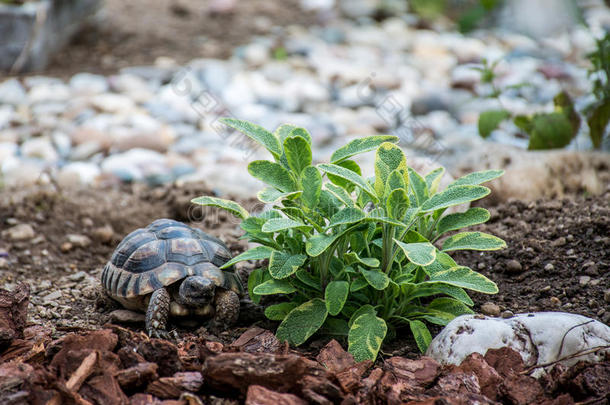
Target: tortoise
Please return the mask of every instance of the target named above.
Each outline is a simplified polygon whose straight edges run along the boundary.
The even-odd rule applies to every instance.
[[[102,286],[111,297],[128,309],[146,312],[146,330],[150,337],[169,337],[166,328],[168,316],[183,317],[205,316],[213,318],[216,325],[224,327],[234,324],[239,316],[240,297],[243,293],[243,287],[238,277],[232,269],[222,271],[219,267],[231,260],[231,256],[227,247],[221,240],[175,220],[167,219],[157,219],[145,228],[138,229],[127,235],[117,247],[102,273],[101,278]]]

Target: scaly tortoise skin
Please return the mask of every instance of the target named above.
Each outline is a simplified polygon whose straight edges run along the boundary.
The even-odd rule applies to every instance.
[[[234,272],[218,269],[232,258],[229,251],[222,241],[203,232],[171,219],[158,219],[145,228],[138,229],[127,235],[117,247],[102,273],[101,282],[107,293],[127,309],[146,311],[146,328],[149,335],[155,337],[168,337],[166,326],[168,315],[183,317],[190,316],[213,316],[216,323],[222,326],[228,326],[236,322],[239,315],[239,296],[243,294],[242,284]]]

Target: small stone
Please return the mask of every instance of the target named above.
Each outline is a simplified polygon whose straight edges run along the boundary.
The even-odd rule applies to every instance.
[[[8,260],[6,258],[0,257],[0,269],[3,269],[8,268],[9,264]]]
[[[555,240],[556,241],[551,242],[551,246],[558,247],[565,245],[567,242],[565,237],[561,237]]]
[[[486,269],[485,268],[486,266],[484,262],[480,262],[477,264],[477,268],[480,270]]]
[[[579,283],[581,286],[585,286],[591,281],[591,277],[589,276],[580,276],[579,279]]]
[[[604,300],[606,303],[610,303],[610,289],[608,289],[604,291]]]
[[[92,233],[93,238],[103,243],[107,243],[111,242],[114,235],[114,231],[112,227],[112,226],[107,224],[107,225],[94,229]]]
[[[496,304],[492,302],[487,302],[480,306],[480,308],[482,313],[489,316],[493,316],[496,317],[500,315],[500,307]]]
[[[501,318],[506,319],[511,318],[515,315],[514,314],[513,312],[509,310],[505,310],[500,314]]]
[[[599,279],[592,279],[589,284],[590,285],[594,287],[600,284],[602,280],[602,279],[597,278]]]
[[[596,262],[589,261],[591,262],[588,262],[583,265],[584,273],[589,276],[596,276],[599,274],[598,267],[595,263]]]
[[[124,323],[143,323],[145,320],[145,315],[141,313],[136,312],[124,309],[120,309],[112,311],[109,315],[111,322]]]
[[[90,238],[84,235],[74,234],[68,234],[67,236],[68,242],[75,246],[83,248],[88,247],[91,243],[91,242]]]
[[[516,274],[521,273],[523,270],[521,263],[517,260],[511,259],[506,264],[506,268],[508,273]]]
[[[65,242],[61,244],[60,249],[63,253],[66,253],[70,251],[73,247],[72,243],[68,242]]]
[[[62,293],[59,289],[48,294],[43,297],[43,302],[46,306],[47,305],[58,300],[58,299],[62,297]]]
[[[558,298],[554,296],[553,295],[550,299],[550,301],[551,305],[555,307],[559,307],[561,304],[561,300]]]
[[[23,241],[32,239],[35,235],[35,232],[32,226],[28,224],[18,224],[2,232],[2,236],[7,238],[13,241]]]
[[[571,256],[572,254],[573,256],[575,252],[574,249],[569,249],[566,251],[566,255]]]
[[[551,263],[547,263],[544,268],[544,270],[548,272],[552,272],[555,268],[553,264]]]
[[[79,272],[69,275],[68,278],[70,281],[74,281],[77,282],[83,280],[87,275],[88,274],[83,271],[79,271]]]

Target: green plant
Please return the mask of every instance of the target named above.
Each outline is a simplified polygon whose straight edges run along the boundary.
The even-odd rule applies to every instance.
[[[440,0],[410,0],[409,4],[412,10],[424,20],[433,20],[438,18],[443,15],[456,22],[460,32],[465,33],[473,30],[480,26],[487,16],[502,4],[502,0],[462,0],[458,1]],[[459,3],[457,5],[452,3]]]
[[[242,132],[265,147],[273,157],[273,161],[259,160],[251,162],[248,167],[249,174],[269,185],[258,193],[258,198],[273,207],[261,213],[251,215],[236,202],[205,196],[193,199],[192,203],[223,208],[242,219],[241,226],[248,241],[261,244],[232,259],[224,267],[229,267],[240,261],[268,259],[268,265],[256,269],[249,275],[248,288],[251,299],[258,304],[262,296],[277,295],[281,301],[267,307],[264,314],[270,319],[280,321],[277,337],[296,345],[302,344],[316,332],[347,338],[350,351],[357,360],[375,359],[385,337],[395,334],[396,328],[408,326],[423,352],[432,338],[424,321],[443,326],[457,315],[470,313],[473,303],[464,289],[491,294],[497,292],[496,284],[466,266],[459,266],[448,253],[460,249],[491,250],[503,248],[506,244],[499,238],[479,232],[463,232],[454,234],[441,241],[450,232],[487,221],[490,213],[482,208],[471,208],[464,212],[444,215],[448,208],[482,198],[491,191],[479,184],[501,176],[503,172],[494,170],[472,173],[455,181],[442,191],[437,189],[444,170],[440,168],[422,176],[407,166],[406,158],[393,136],[372,136],[353,140],[333,153],[330,163],[312,165],[311,137],[305,129],[283,124],[273,133],[247,122],[226,118],[223,123]],[[366,179],[352,156],[376,150],[375,178]]]
[[[590,132],[590,137],[594,147],[599,148],[601,147],[603,137],[610,122],[610,33],[606,32],[605,36],[597,41],[597,49],[588,56],[592,66],[589,72],[589,77],[593,77],[593,94],[596,100],[585,109]]]
[[[562,91],[554,97],[555,110],[550,113],[537,113],[530,115],[515,115],[503,108],[484,111],[479,115],[478,130],[481,137],[486,138],[505,120],[511,119],[517,127],[529,136],[528,149],[532,150],[561,148],[567,146],[578,133],[581,122],[580,116],[575,109],[572,101],[568,94]],[[495,71],[498,61],[493,63],[483,60],[482,65],[473,68],[481,72],[481,82],[487,84],[491,87],[491,92],[484,97],[497,99],[500,103],[500,97],[505,90],[524,87],[529,84],[524,83],[498,88],[495,83],[496,75]]]

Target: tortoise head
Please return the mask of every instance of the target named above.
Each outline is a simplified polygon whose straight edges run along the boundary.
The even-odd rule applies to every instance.
[[[216,287],[213,281],[205,277],[197,276],[189,276],[183,280],[179,288],[177,300],[179,303],[195,307],[198,307],[212,303],[214,296]]]

